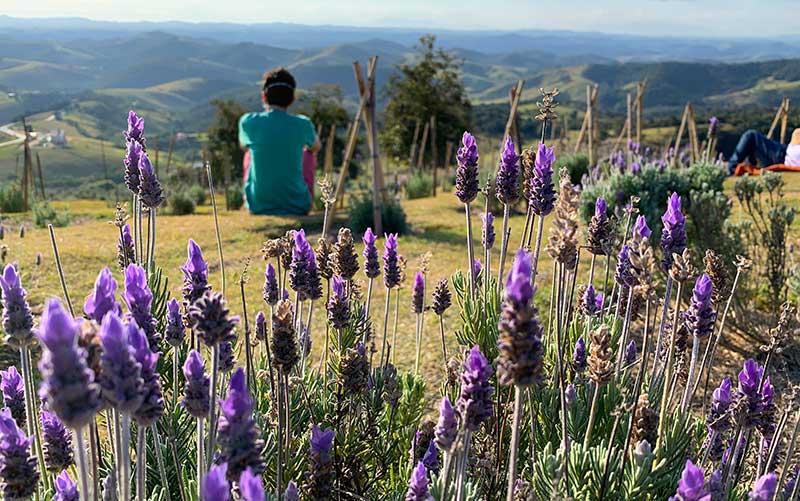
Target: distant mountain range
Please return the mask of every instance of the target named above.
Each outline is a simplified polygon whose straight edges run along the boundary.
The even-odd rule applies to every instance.
[[[258,84],[264,70],[283,64],[295,74],[302,88],[321,83],[341,85],[351,106],[356,93],[351,62],[379,55],[377,82],[380,88],[398,64],[413,58],[413,45],[426,30],[271,24],[244,25],[220,23],[119,23],[72,19],[20,19],[0,15],[0,122],[8,122],[24,114],[58,110],[87,115],[97,122],[92,129],[104,131],[107,119],[131,106],[158,113],[153,125],[175,130],[201,130],[208,125],[209,100],[218,97],[233,97],[258,107]],[[800,97],[800,58],[800,37],[783,39],[709,39],[661,38],[560,31],[459,31],[437,30],[437,44],[455,53],[463,62],[463,79],[474,103],[506,101],[508,89],[520,77],[527,80],[524,100],[535,100],[538,87],[560,87],[563,101],[583,101],[587,82],[601,84],[601,108],[621,112],[631,83],[646,77],[650,81],[644,104],[653,111],[674,109],[689,100],[710,106],[774,106],[783,95]]]

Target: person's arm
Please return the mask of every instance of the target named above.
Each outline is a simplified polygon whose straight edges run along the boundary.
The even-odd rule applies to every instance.
[[[312,145],[310,146],[310,150],[315,154],[319,152],[321,148],[321,143],[318,136],[315,135],[314,141]]]

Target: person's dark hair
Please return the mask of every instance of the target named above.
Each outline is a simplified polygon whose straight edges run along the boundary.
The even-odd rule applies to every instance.
[[[264,80],[263,91],[269,104],[281,107],[287,107],[293,103],[294,99],[294,91],[296,87],[296,82],[291,73],[282,67],[264,73]]]

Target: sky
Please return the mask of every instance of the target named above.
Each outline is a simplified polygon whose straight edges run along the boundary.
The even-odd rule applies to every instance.
[[[325,24],[353,26],[434,28],[447,29],[556,29],[669,36],[729,37],[739,35],[773,37],[783,35],[800,35],[796,15],[800,0],[461,0],[208,0],[204,1],[172,0],[37,0],[33,1],[0,0],[0,14],[19,17],[81,17],[98,20],[119,21],[168,21],[257,23],[280,22],[316,25]]]

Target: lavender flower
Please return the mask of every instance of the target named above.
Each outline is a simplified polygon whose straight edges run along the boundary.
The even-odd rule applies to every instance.
[[[283,496],[283,501],[300,501],[300,496],[299,491],[297,485],[294,481],[289,481]]]
[[[118,316],[112,312],[105,316],[101,325],[100,337],[103,347],[103,353],[101,359],[102,370],[99,379],[103,397],[113,408],[123,414],[131,414],[139,408],[144,398],[144,383],[141,376],[142,368],[140,363],[136,360],[134,348],[130,344],[127,330]]]
[[[52,473],[58,472],[67,468],[74,463],[74,458],[72,444],[72,438],[71,434],[57,416],[47,411],[41,411],[42,437],[42,443],[45,465],[48,471]]]
[[[53,501],[79,501],[79,493],[76,485],[71,478],[65,468],[55,479],[55,493]]]
[[[0,371],[0,388],[3,398],[3,407],[9,409],[17,424],[21,427],[25,426],[26,421],[25,394],[24,383],[20,374],[17,370],[15,366],[10,366],[7,371]]]
[[[472,272],[473,278],[476,284],[480,284],[482,276],[482,266],[480,260],[476,258],[473,260],[472,267]]]
[[[8,409],[3,409],[0,413],[0,479],[2,498],[10,500],[25,499],[31,497],[36,490],[40,476],[37,467],[37,459],[29,453],[30,446],[33,441],[33,437],[27,437],[17,425]]]
[[[553,148],[546,147],[544,143],[540,143],[536,157],[531,182],[531,196],[530,205],[533,212],[538,216],[543,217],[547,215],[553,210],[556,198],[556,194],[554,189],[552,164],[555,162],[555,156]]]
[[[2,323],[6,341],[12,348],[20,348],[29,346],[33,340],[33,317],[26,297],[28,293],[21,285],[19,276],[14,266],[8,263],[0,277],[0,289],[2,289],[2,302],[3,306]]]
[[[287,299],[279,303],[272,317],[272,335],[270,343],[272,357],[274,366],[284,374],[289,374],[296,363],[300,360],[293,321],[294,319],[292,305]]]
[[[509,135],[506,140],[500,159],[496,176],[496,196],[503,204],[512,205],[519,199],[519,169],[518,165],[519,157],[516,153],[514,143]]]
[[[258,311],[255,318],[256,324],[255,330],[254,334],[257,341],[265,341],[267,338],[267,332],[266,317],[262,311]]]
[[[634,225],[633,232],[633,236],[639,238],[643,240],[647,240],[651,236],[652,232],[648,226],[646,220],[645,216],[639,215],[636,220]]]
[[[572,362],[572,367],[575,372],[579,374],[583,373],[587,367],[587,356],[586,345],[583,337],[579,337],[574,346]]]
[[[212,347],[227,342],[231,342],[236,339],[234,329],[239,320],[238,316],[229,317],[229,310],[226,302],[221,293],[212,293],[208,292],[203,296],[190,305],[187,312],[188,322],[197,335],[207,346]]]
[[[678,484],[676,495],[670,498],[670,501],[710,501],[710,496],[704,489],[704,474],[703,469],[695,465],[688,459]]]
[[[129,264],[136,263],[135,247],[130,227],[127,223],[122,228],[117,247],[118,251],[118,264],[121,270],[125,270]]]
[[[505,297],[498,326],[500,333],[497,341],[499,352],[497,362],[500,384],[513,384],[522,387],[540,382],[543,376],[543,359],[544,353],[541,339],[543,331],[536,317],[539,310],[532,305],[534,289],[531,284],[532,264],[531,254],[520,248],[516,256],[506,282]]]
[[[452,297],[450,290],[449,291],[447,278],[441,280],[437,283],[432,295],[432,308],[434,313],[441,316],[451,305]]]
[[[78,347],[77,342],[79,328],[73,317],[63,309],[57,300],[51,300],[46,304],[38,332],[39,341],[43,347],[43,353],[38,365],[43,380],[39,394],[50,410],[56,414],[63,423],[72,429],[79,429],[88,424],[101,405],[100,388],[95,381],[95,373],[86,366],[86,351]],[[113,313],[106,316],[117,318]]]
[[[434,431],[436,444],[442,451],[449,452],[457,436],[457,424],[456,413],[447,396],[445,395],[440,402],[439,411],[439,418]]]
[[[252,469],[248,467],[242,473],[239,479],[238,483],[242,501],[265,501],[266,498],[265,493],[260,475],[254,473]]]
[[[582,314],[591,317],[598,315],[602,309],[602,294],[597,293],[590,283],[586,288],[581,298],[579,306]]]
[[[615,279],[620,286],[625,288],[634,287],[638,283],[630,258],[630,248],[628,245],[624,245],[618,255],[615,273]]]
[[[471,203],[477,196],[479,190],[478,169],[478,161],[479,155],[476,140],[469,132],[464,132],[462,139],[462,145],[457,152],[457,158],[458,166],[456,170],[455,189],[455,193],[460,202],[466,204]]]
[[[181,314],[179,302],[174,297],[167,302],[167,310],[165,332],[165,338],[168,344],[174,347],[178,347],[183,341],[185,337],[185,327],[182,314]]]
[[[397,249],[398,245],[397,234],[389,234],[386,237],[384,245],[383,263],[384,279],[385,288],[390,289],[397,287],[400,283],[402,274],[398,260],[398,256]]]
[[[363,254],[364,258],[364,267],[365,275],[372,280],[380,275],[380,265],[378,257],[378,251],[376,245],[376,237],[371,228],[367,228],[363,237],[363,242],[365,246]]]
[[[711,405],[710,403],[709,413],[706,419],[706,423],[711,430],[721,433],[729,429],[731,423],[728,411],[732,402],[731,379],[725,378],[717,389],[713,390]]]
[[[689,307],[683,315],[687,328],[692,335],[701,338],[708,336],[713,330],[714,325],[716,318],[716,314],[711,305],[711,301],[713,289],[713,285],[711,280],[707,274],[702,274],[696,281]]]
[[[140,187],[140,180],[139,161],[144,151],[142,145],[137,141],[128,141],[126,148],[126,153],[123,162],[125,167],[124,176],[124,181],[129,190],[134,194],[138,195]]]
[[[147,153],[140,154],[138,166],[140,180],[139,185],[139,196],[142,203],[146,208],[154,209],[160,207],[163,203],[164,199],[162,187],[155,174]]]
[[[666,274],[671,267],[673,260],[673,254],[681,254],[686,247],[685,217],[681,211],[681,200],[677,193],[673,193],[668,200],[668,207],[662,218],[663,227],[660,244],[663,251],[662,263],[661,265],[662,269]]]
[[[423,454],[422,462],[425,466],[427,470],[434,474],[438,474],[439,470],[439,465],[438,450],[436,444],[434,440],[430,440],[428,447],[424,455]]]
[[[743,368],[738,375],[738,389],[740,394],[745,400],[747,404],[743,411],[745,414],[745,425],[750,426],[756,425],[760,421],[762,413],[764,409],[764,399],[762,391],[758,391],[763,373],[763,367],[759,366],[754,360],[749,359],[744,362]],[[765,381],[763,391],[771,398],[771,394],[772,390],[771,385],[767,385],[768,377]]]
[[[107,312],[112,311],[118,315],[122,314],[121,308],[115,297],[117,284],[108,268],[104,267],[100,272],[95,282],[94,288],[92,292],[86,299],[84,305],[84,313],[99,324]]]
[[[308,470],[305,474],[305,491],[310,499],[328,499],[333,486],[333,463],[330,453],[334,437],[336,432],[333,430],[322,430],[315,425],[311,428],[310,444],[309,465]]]
[[[421,460],[414,469],[409,483],[409,487],[404,501],[434,501],[434,499],[429,492],[428,487],[428,482],[427,469]]]
[[[263,288],[263,298],[266,303],[273,306],[280,300],[280,294],[275,269],[271,263],[268,263],[265,274],[265,280]]]
[[[778,484],[777,486],[778,479],[776,473],[767,473],[757,479],[752,489],[748,494],[748,499],[758,501],[772,501],[777,490]]]
[[[186,308],[204,295],[210,288],[208,281],[208,264],[204,261],[201,249],[197,243],[193,240],[189,239],[187,251],[188,257],[185,263],[181,268],[184,278],[183,295]]]
[[[423,313],[425,296],[425,281],[424,276],[421,272],[417,272],[413,286],[412,298],[413,312],[418,315]]]
[[[464,367],[461,377],[461,388],[459,398],[456,405],[460,418],[469,431],[477,431],[482,423],[493,415],[493,408],[492,395],[494,390],[489,381],[493,371],[488,361],[481,352],[477,345],[471,349],[464,363]]]
[[[488,250],[492,248],[495,242],[496,237],[494,227],[494,215],[490,212],[482,214],[482,225],[481,242],[484,249]]]
[[[207,474],[202,484],[201,501],[230,501],[230,486],[228,480],[229,475],[227,475],[228,465],[223,463],[223,464],[212,465]]]
[[[206,376],[204,361],[197,351],[191,349],[183,366],[183,371],[185,378],[184,397],[181,403],[190,415],[198,419],[203,419],[207,417],[210,411],[210,381],[208,376]]]
[[[565,389],[565,402],[567,406],[571,408],[577,400],[578,396],[575,384],[569,383]]]
[[[708,133],[708,137],[711,138],[715,136],[717,132],[720,120],[718,118],[714,116],[712,116],[709,120]]]
[[[153,299],[153,295],[149,288],[147,281],[147,274],[143,268],[132,263],[125,271],[125,289],[121,296],[129,310],[129,315],[144,332],[146,336],[149,348],[157,349],[161,341],[161,336],[157,331],[157,321],[152,315],[151,310]]]
[[[625,365],[629,365],[633,364],[636,360],[637,354],[637,349],[634,340],[631,340],[627,346],[624,355],[623,360]]]
[[[145,145],[144,128],[144,117],[138,117],[135,112],[131,110],[128,116],[127,129],[124,133],[125,141],[140,143],[141,147]]]
[[[328,319],[334,329],[339,330],[346,328],[350,321],[350,304],[345,289],[344,282],[340,276],[334,275],[332,282],[332,287],[333,293],[330,298],[327,307],[328,315]]]
[[[233,370],[235,363],[235,357],[232,342],[224,342],[219,344],[218,357],[218,368],[221,373],[228,373]]]
[[[220,448],[220,461],[228,464],[227,476],[230,481],[236,481],[245,469],[251,468],[253,473],[260,475],[264,470],[264,463],[261,453],[264,443],[259,439],[260,433],[253,418],[253,401],[248,391],[244,372],[240,367],[234,373],[230,381],[226,399],[220,402],[220,408],[221,412],[218,423],[218,441]]]
[[[128,323],[127,328],[129,342],[134,351],[134,355],[141,368],[143,398],[141,405],[133,412],[133,417],[140,426],[146,427],[155,423],[164,414],[164,402],[161,387],[159,373],[155,370],[160,354],[152,352],[143,331],[134,323]]]
[[[301,229],[294,232],[295,245],[292,251],[292,261],[289,273],[290,285],[293,290],[298,293],[297,300],[300,301],[319,299],[322,295],[322,289],[320,277],[316,262],[316,258],[313,249],[306,239],[304,230]]]
[[[595,205],[595,212],[588,226],[588,243],[589,251],[595,255],[605,255],[609,253],[611,242],[611,222],[607,215],[607,204],[605,198],[597,198]]]

